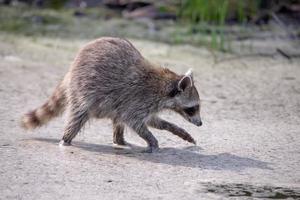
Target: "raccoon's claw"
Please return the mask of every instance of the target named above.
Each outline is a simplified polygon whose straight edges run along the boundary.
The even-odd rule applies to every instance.
[[[195,144],[193,145],[197,145],[196,141],[192,138],[191,139],[189,142]]]
[[[190,136],[190,135],[186,135],[183,139],[187,141],[196,145],[196,141],[194,140],[195,139]]]

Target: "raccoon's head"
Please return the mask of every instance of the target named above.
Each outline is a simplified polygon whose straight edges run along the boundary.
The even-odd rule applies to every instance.
[[[192,72],[190,69],[183,77],[174,84],[173,85],[170,93],[169,94],[170,99],[171,97],[170,104],[170,108],[181,115],[182,116],[188,121],[192,123],[197,126],[201,126],[203,124],[202,123],[200,115],[200,100],[198,92],[194,84]]]

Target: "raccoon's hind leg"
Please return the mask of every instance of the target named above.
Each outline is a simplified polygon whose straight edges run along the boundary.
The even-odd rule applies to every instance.
[[[119,122],[116,122],[114,119],[113,124],[113,143],[119,145],[126,145],[126,143],[124,139],[124,124]]]
[[[69,117],[68,117],[66,126],[65,127],[64,131],[64,135],[61,142],[63,142],[60,144],[69,145],[70,145],[72,141],[84,125],[88,120],[88,113],[87,111],[83,111],[79,109],[70,109]]]
[[[160,118],[156,116],[154,116],[148,121],[148,125],[153,127],[154,128],[162,130],[166,130],[169,131],[175,135],[176,135],[184,140],[185,140],[191,143],[196,144],[196,143],[192,136],[183,129],[171,123]]]

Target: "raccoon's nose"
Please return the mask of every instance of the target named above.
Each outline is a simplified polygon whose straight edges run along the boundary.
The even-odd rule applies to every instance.
[[[202,126],[202,121],[199,121],[199,123],[198,121],[196,125],[198,126]]]

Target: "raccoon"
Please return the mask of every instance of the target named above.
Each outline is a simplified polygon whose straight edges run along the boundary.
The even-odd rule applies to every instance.
[[[149,130],[148,126],[158,129],[170,131],[172,133],[187,141],[196,144],[195,140],[183,129],[158,117],[157,113],[165,109],[172,110],[180,114],[183,118],[197,126],[201,126],[202,122],[200,116],[200,98],[194,83],[192,72],[190,70],[184,75],[178,75],[170,70],[151,63],[143,57],[137,49],[126,39],[108,37],[104,37],[89,43],[79,51],[69,70],[63,79],[58,85],[51,96],[41,107],[29,112],[22,117],[21,123],[23,128],[28,129],[33,129],[42,126],[65,111],[67,111],[67,121],[64,130],[64,134],[60,144],[69,146],[74,138],[89,119],[94,118],[108,118],[112,120],[113,124],[113,143],[120,145],[126,145],[124,138],[124,126],[126,125],[135,131],[140,137],[146,141],[148,145],[145,152],[152,152],[158,149],[158,142]]]

